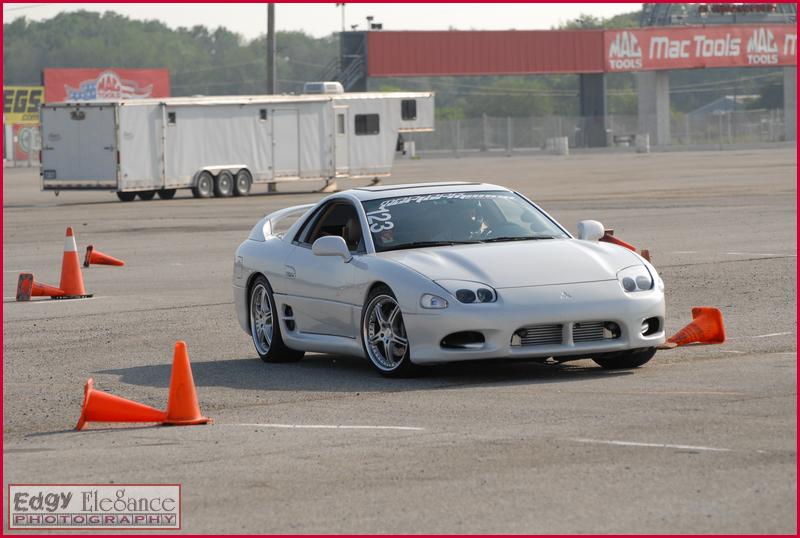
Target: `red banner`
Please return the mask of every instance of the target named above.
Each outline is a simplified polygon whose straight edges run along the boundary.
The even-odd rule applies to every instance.
[[[797,33],[795,25],[751,25],[730,26],[648,28],[644,29],[609,30],[604,33],[606,72],[727,67],[761,67],[791,65],[797,65]]]
[[[85,100],[109,100],[170,97],[170,86],[169,71],[165,69],[115,69],[111,68],[65,69],[44,69],[45,102],[59,102]]]

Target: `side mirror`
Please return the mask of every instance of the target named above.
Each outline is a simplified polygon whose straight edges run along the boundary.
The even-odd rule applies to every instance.
[[[321,256],[338,256],[342,257],[345,263],[351,261],[352,257],[345,241],[341,236],[325,236],[317,239],[312,245],[312,251],[314,255]]]
[[[605,234],[605,230],[603,224],[594,220],[585,220],[579,222],[577,226],[578,228],[579,239],[590,241],[599,241]]]

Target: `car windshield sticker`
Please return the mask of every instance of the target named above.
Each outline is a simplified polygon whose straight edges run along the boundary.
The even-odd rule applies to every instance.
[[[468,200],[493,199],[506,199],[515,200],[514,196],[506,193],[440,193],[436,194],[409,196],[382,200],[379,206],[379,210],[384,210],[392,206],[401,205],[412,203],[419,203],[449,199]]]
[[[367,213],[368,224],[372,233],[377,233],[394,228],[394,224],[391,219],[392,217],[390,212],[382,208]]]
[[[367,212],[368,223],[370,231],[374,234],[379,234],[383,243],[391,243],[393,239],[393,231],[394,225],[390,208],[396,206],[414,203],[433,202],[441,200],[449,200],[453,199],[462,200],[503,199],[515,200],[515,196],[504,193],[465,193],[442,193],[426,195],[416,195],[382,200],[377,209]]]

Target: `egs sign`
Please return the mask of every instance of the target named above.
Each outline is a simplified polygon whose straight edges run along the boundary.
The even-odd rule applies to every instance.
[[[4,107],[3,112],[5,124],[20,124],[24,123],[33,124],[39,124],[39,108],[43,101],[44,88],[40,86],[3,86],[3,97]]]

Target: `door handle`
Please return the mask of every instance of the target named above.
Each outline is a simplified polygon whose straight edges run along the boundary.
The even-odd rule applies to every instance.
[[[105,146],[103,149],[110,151],[113,151],[114,149],[114,147],[112,146]]]

